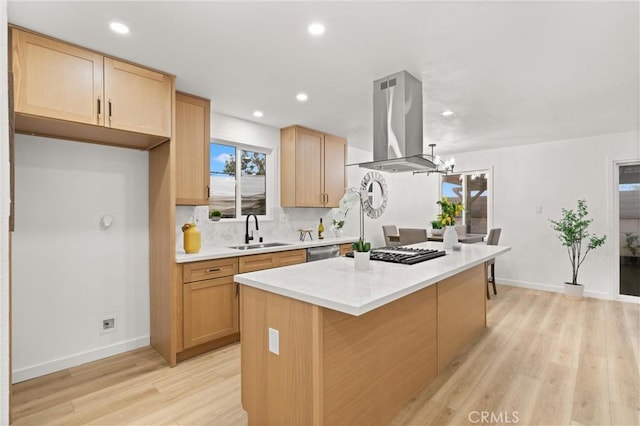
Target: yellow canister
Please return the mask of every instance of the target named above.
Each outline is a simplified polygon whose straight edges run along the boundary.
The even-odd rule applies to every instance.
[[[185,252],[191,254],[198,253],[201,247],[201,233],[197,228],[195,223],[188,223],[183,225],[182,229],[183,233],[183,245]]]

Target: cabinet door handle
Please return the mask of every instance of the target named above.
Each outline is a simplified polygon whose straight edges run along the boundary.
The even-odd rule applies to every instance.
[[[217,267],[219,268],[213,268],[206,270],[206,273],[210,273],[219,272],[221,271],[221,268]]]
[[[235,293],[237,297],[239,294],[239,283],[236,282],[235,285]]]
[[[97,100],[97,110],[98,120],[100,120],[102,114],[101,107],[101,97],[99,96]]]
[[[206,197],[208,201],[210,198],[210,188],[211,187],[207,186],[207,193]]]
[[[112,103],[110,98],[108,101],[108,106],[109,120],[111,123],[112,113]]]

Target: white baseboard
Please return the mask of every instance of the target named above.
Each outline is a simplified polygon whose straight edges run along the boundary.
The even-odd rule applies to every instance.
[[[12,371],[12,382],[17,383],[54,372],[104,358],[121,353],[150,345],[150,338],[148,335],[88,351],[75,354],[65,357],[56,359],[39,364]]]
[[[515,280],[503,279],[496,277],[496,283],[510,286],[531,289],[552,292],[561,293],[565,292],[562,286],[556,286],[545,284],[520,281]],[[585,297],[609,300],[614,300],[607,292],[594,291],[586,290],[585,288],[584,295]]]

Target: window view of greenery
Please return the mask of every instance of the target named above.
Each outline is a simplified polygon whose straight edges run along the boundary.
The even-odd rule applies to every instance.
[[[233,218],[249,214],[266,215],[266,154],[262,152],[242,150],[230,145],[211,143],[210,156],[210,210],[219,210],[224,218]],[[240,164],[235,161],[239,156]]]
[[[465,224],[467,233],[480,234],[487,234],[487,221],[488,215],[487,204],[488,190],[486,173],[471,173],[469,174],[457,174],[447,175],[442,177],[442,194],[452,202],[463,203],[464,209],[457,221],[457,225]],[[462,215],[464,216],[464,220],[460,220]]]

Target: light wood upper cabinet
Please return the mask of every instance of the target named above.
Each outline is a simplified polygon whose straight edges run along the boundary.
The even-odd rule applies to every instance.
[[[44,116],[81,123],[97,125],[103,125],[98,109],[98,103],[103,97],[103,56],[81,48],[30,33],[12,29],[12,60],[14,76],[14,103],[16,112]]]
[[[161,73],[110,58],[104,57],[104,86],[106,105],[106,126],[117,129],[148,134],[171,137],[171,110],[172,88],[171,77]]]
[[[11,27],[11,68],[14,74],[14,89],[16,120],[16,132],[140,149],[150,149],[167,140],[172,136],[174,77],[157,71],[108,57],[97,52],[17,28]]]
[[[176,92],[176,101],[176,205],[208,205],[209,191],[210,112],[210,100]]]
[[[346,139],[298,126],[291,126],[281,130],[281,207],[337,207],[345,189]]]
[[[345,191],[346,181],[345,176],[346,154],[346,140],[332,135],[324,134],[324,151],[323,155],[324,165],[324,193],[326,194],[325,207],[338,207],[341,199]]]

